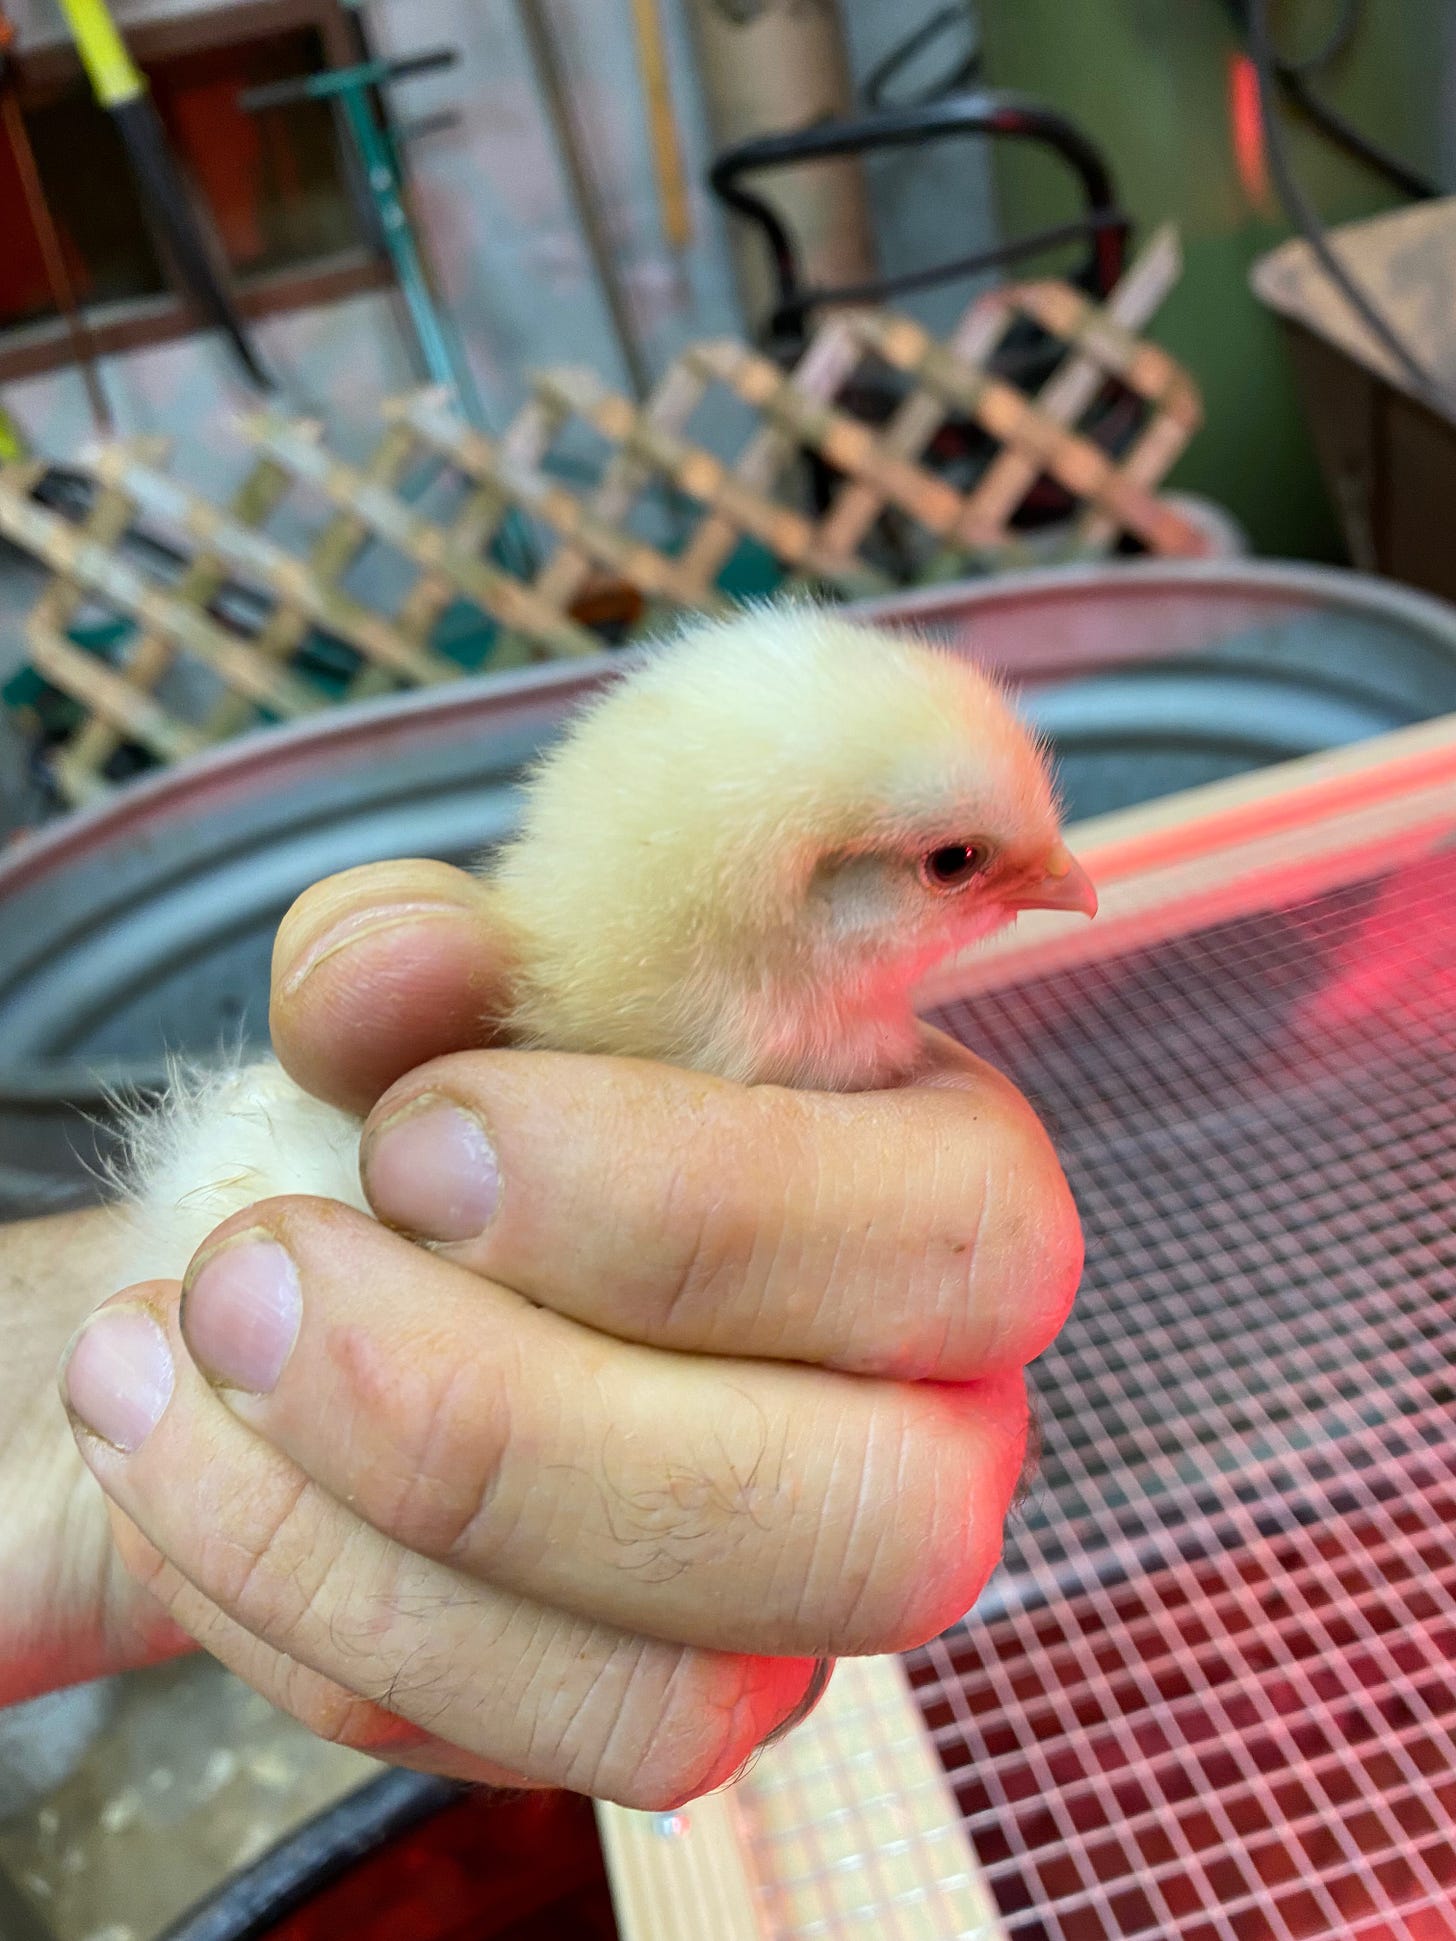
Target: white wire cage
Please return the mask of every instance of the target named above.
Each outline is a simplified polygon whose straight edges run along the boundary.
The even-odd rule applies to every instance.
[[[1089,1247],[1084,1286],[1067,1329],[1032,1371],[1043,1437],[1038,1485],[1009,1533],[1004,1563],[968,1620],[904,1661],[982,1878],[979,1900],[918,1827],[893,1824],[894,1794],[876,1779],[822,1804],[809,1781],[769,1765],[745,1785],[749,1850],[768,1935],[906,1941],[1451,1941],[1456,1929],[1456,719],[1084,826],[1080,834],[1104,894],[1104,919],[1082,931],[1049,918],[942,979],[936,1020],[1019,1082],[1049,1123],[1079,1200]],[[847,1714],[823,1749],[842,1764],[874,1753]],[[876,1833],[858,1861],[831,1837],[834,1818]],[[910,1868],[909,1885],[885,1886],[887,1846]]]
[[[1033,1372],[1043,1431],[1040,1487],[1009,1537],[1004,1568],[971,1620],[913,1657],[910,1674],[1008,1934],[1024,1941],[1167,1935],[1185,1941],[1445,1941],[1456,1933],[1456,850],[1456,797],[1425,768],[1428,809],[1397,832],[1360,788],[1341,783],[1318,824],[1284,831],[1281,890],[1244,913],[1210,921],[1234,880],[1223,865],[1186,866],[1192,906],[1156,901],[1127,916],[1117,951],[948,1004],[941,1021],[1021,1083],[1049,1122],[1080,1203],[1088,1242],[1088,1272],[1070,1325]],[[1386,805],[1409,810],[1421,786],[1394,788]],[[1244,832],[1267,843],[1268,802]]]

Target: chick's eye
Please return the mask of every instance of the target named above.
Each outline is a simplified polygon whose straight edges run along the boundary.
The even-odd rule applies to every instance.
[[[921,859],[920,872],[922,879],[929,888],[942,891],[958,889],[980,874],[987,862],[989,853],[984,844],[967,843],[944,845],[930,851]]]

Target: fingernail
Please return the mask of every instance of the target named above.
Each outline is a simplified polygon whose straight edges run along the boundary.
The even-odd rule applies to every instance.
[[[389,1225],[423,1239],[450,1241],[467,1239],[481,1232],[494,1214],[500,1198],[499,1170],[491,1143],[478,1118],[452,1103],[427,1093],[382,1123],[366,1140],[361,1163],[362,1182],[377,1216]]]
[[[276,1386],[293,1346],[301,1320],[301,1292],[296,1269],[285,1249],[270,1237],[243,1232],[200,1259],[185,1283],[180,1327],[198,1367],[211,1379],[254,1394],[267,1394]]]
[[[91,1433],[125,1453],[136,1452],[160,1419],[172,1396],[175,1380],[172,1357],[164,1333],[150,1315],[136,1308],[105,1308],[86,1323],[70,1345],[61,1374],[61,1389],[69,1410]]]
[[[458,919],[467,912],[465,905],[441,899],[421,899],[374,906],[355,911],[326,928],[312,942],[282,982],[282,992],[292,995],[322,963],[340,950],[366,937],[406,925],[414,925],[443,917]]]

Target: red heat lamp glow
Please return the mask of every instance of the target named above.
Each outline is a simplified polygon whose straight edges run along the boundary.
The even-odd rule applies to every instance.
[[[1274,202],[1269,174],[1264,122],[1257,71],[1248,54],[1236,53],[1230,57],[1227,86],[1231,143],[1238,178],[1250,207],[1261,216],[1274,214]]]
[[[1449,940],[1427,920],[1432,883],[1456,898],[1456,851],[1445,842],[1439,848],[1390,874],[1352,935],[1334,955],[1328,980],[1305,1002],[1294,1028],[1326,1042],[1334,1035],[1362,1035],[1391,1042],[1415,1030],[1435,1012],[1456,1012],[1456,965],[1450,961]]]

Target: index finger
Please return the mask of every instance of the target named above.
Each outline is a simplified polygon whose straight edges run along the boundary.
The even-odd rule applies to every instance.
[[[818,1363],[854,1373],[960,1381],[1020,1367],[1044,1349],[1064,1320],[1081,1267],[1080,1232],[1069,1192],[1044,1131],[1016,1089],[987,1066],[941,1041],[930,1083],[849,1096],[739,1085],[697,1072],[613,1057],[501,1050],[455,1054],[412,1073],[381,1100],[364,1131],[360,1177],[377,1216],[477,1275],[604,1332],[664,1349]]]

